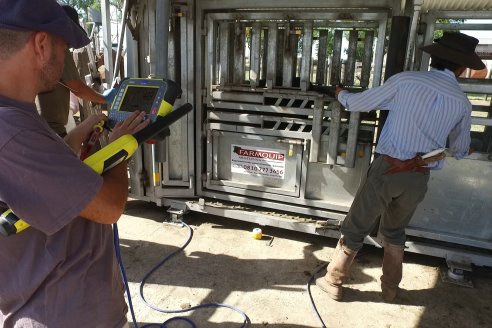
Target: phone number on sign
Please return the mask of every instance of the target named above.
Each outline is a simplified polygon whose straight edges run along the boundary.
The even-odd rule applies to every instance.
[[[235,164],[234,166],[237,168],[241,168],[247,171],[252,172],[262,173],[269,174],[279,174],[283,176],[284,172],[283,170],[275,169],[268,167],[260,167],[252,165],[244,164]]]

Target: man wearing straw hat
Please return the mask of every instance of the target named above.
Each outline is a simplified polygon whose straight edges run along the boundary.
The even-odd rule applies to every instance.
[[[398,286],[402,278],[402,268],[405,240],[405,230],[417,206],[423,199],[427,190],[430,171],[443,168],[445,154],[439,150],[446,148],[457,159],[463,159],[469,152],[472,105],[460,88],[457,79],[466,68],[481,69],[486,67],[474,51],[479,40],[461,33],[444,33],[443,37],[432,44],[425,46],[423,50],[431,55],[431,69],[427,72],[404,72],[394,75],[381,86],[354,95],[337,86],[336,96],[340,103],[349,111],[369,111],[379,109],[388,111],[388,116],[380,136],[376,149],[377,156],[369,168],[366,179],[361,184],[350,209],[341,227],[341,237],[338,243],[332,260],[328,266],[326,275],[317,279],[316,284],[332,298],[338,301],[342,299],[342,285],[348,276],[350,267],[365,238],[374,228],[380,218],[379,230],[383,237],[384,254],[381,281],[382,297],[385,302],[392,302],[397,295]]]

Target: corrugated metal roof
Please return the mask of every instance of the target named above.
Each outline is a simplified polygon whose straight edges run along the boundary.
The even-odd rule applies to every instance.
[[[426,11],[429,10],[455,10],[459,11],[466,10],[492,10],[492,0],[423,0],[422,10]]]

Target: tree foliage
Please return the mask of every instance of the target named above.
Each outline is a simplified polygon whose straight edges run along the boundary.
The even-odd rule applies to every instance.
[[[437,19],[436,23],[449,24],[456,24],[463,23],[466,21],[463,19]],[[444,31],[442,30],[435,30],[434,33],[434,39],[440,39],[442,36]]]
[[[84,14],[84,18],[87,18],[88,14],[89,8],[94,8],[92,9],[100,10],[101,8],[101,0],[58,0],[59,4],[69,5],[76,9],[80,14],[81,12],[83,16]],[[110,0],[110,5],[111,5],[117,8],[121,11],[123,2],[120,0]]]

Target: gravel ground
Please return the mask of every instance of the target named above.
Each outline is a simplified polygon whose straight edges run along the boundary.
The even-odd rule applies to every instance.
[[[322,326],[313,309],[306,286],[313,274],[330,259],[336,245],[336,240],[324,237],[262,226],[263,240],[253,240],[251,230],[257,226],[250,223],[191,212],[185,216],[185,222],[191,227],[192,239],[183,252],[178,252],[148,278],[143,290],[145,299],[154,306],[167,310],[179,310],[206,303],[222,303],[245,312],[251,321],[250,327],[300,328]],[[445,266],[445,260],[416,254],[406,254],[400,295],[392,305],[382,302],[380,295],[379,278],[381,274],[382,250],[371,246],[364,246],[352,267],[343,302],[334,302],[315,286],[311,288],[312,296],[323,321],[327,327],[492,327],[492,268],[475,268],[472,278],[475,288],[469,288],[443,283],[440,278],[440,268]],[[156,311],[145,305],[139,296],[140,282],[155,265],[180,248],[188,240],[189,228],[163,222],[165,210],[150,203],[130,200],[125,214],[118,223],[122,258],[125,264],[135,311],[139,327],[152,323],[161,323],[175,316],[183,316],[194,321],[199,328],[242,327],[243,317],[231,308],[208,307],[180,314],[168,314]],[[168,323],[167,328],[193,327],[190,323],[183,321]]]

